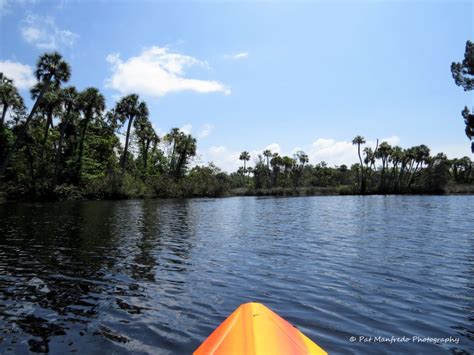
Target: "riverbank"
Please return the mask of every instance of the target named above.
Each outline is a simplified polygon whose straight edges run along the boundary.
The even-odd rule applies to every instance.
[[[274,188],[265,188],[257,189],[249,187],[242,187],[216,191],[203,190],[198,193],[190,191],[181,190],[176,188],[164,189],[157,191],[152,191],[145,189],[139,189],[124,191],[107,192],[107,193],[96,191],[94,194],[87,190],[82,191],[79,187],[61,185],[50,194],[35,197],[27,195],[14,198],[9,198],[4,185],[0,192],[0,203],[11,202],[46,202],[80,200],[120,200],[135,199],[174,198],[220,198],[246,196],[274,196],[293,197],[316,196],[351,196],[360,195],[355,187],[347,185],[328,187],[309,187],[287,188],[280,187]],[[374,193],[368,193],[365,195],[474,195],[474,184],[460,184],[450,183],[441,190],[434,193],[425,193],[417,191],[401,193],[384,194]]]
[[[360,195],[355,187],[347,185],[341,185],[343,186],[331,187],[300,187],[295,189],[291,188],[256,189],[248,188],[240,188],[232,189],[229,196],[314,196],[337,195]],[[368,193],[365,195],[446,195],[470,195],[474,194],[474,184],[448,184],[439,191],[435,193],[425,193],[417,191],[401,193],[382,194],[378,193]]]

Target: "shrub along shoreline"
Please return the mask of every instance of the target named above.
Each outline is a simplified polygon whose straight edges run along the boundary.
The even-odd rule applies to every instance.
[[[257,189],[250,187],[247,188],[241,187],[229,189],[205,191],[198,193],[183,190],[178,186],[174,187],[174,194],[164,191],[151,191],[147,189],[133,189],[128,191],[108,189],[107,191],[99,191],[94,188],[84,191],[74,186],[63,185],[58,187],[53,194],[50,193],[44,196],[20,196],[8,195],[4,188],[0,193],[0,203],[17,202],[48,202],[71,201],[116,200],[139,199],[210,198],[251,197],[299,197],[322,196],[354,196],[361,195],[359,191],[352,186],[346,185],[334,187],[261,188]],[[474,184],[460,184],[452,183],[447,185],[441,190],[434,192],[419,192],[388,193],[384,194],[376,193],[371,193],[365,194],[365,196],[410,195],[474,195]]]

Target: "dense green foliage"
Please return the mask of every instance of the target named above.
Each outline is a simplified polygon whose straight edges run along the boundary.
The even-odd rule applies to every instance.
[[[175,128],[160,140],[150,121],[147,105],[135,93],[121,98],[110,111],[105,112],[105,97],[95,88],[87,88],[80,92],[73,87],[62,87],[71,77],[71,69],[59,53],[47,53],[40,57],[37,64],[36,76],[38,83],[30,90],[34,104],[28,115],[23,101],[12,81],[1,74],[0,79],[0,101],[2,109],[2,119],[0,123],[0,174],[3,178],[1,187],[9,198],[27,199],[102,198],[123,198],[135,196],[220,196],[230,189],[229,177],[222,173],[214,166],[190,168],[191,159],[196,153],[196,139]],[[121,144],[119,136],[124,134],[121,129],[125,129],[125,145]]]
[[[233,181],[244,181],[245,174],[253,173],[253,180],[245,180],[245,186],[256,189],[273,189],[277,191],[282,189],[297,190],[301,188],[314,188],[335,187],[339,193],[358,193],[362,194],[373,193],[388,194],[411,193],[441,193],[449,182],[460,184],[470,184],[474,183],[473,164],[469,157],[449,160],[443,153],[431,157],[429,148],[424,145],[417,146],[406,149],[383,142],[373,150],[367,146],[361,153],[361,146],[366,143],[364,137],[358,136],[352,141],[358,148],[360,163],[350,166],[329,167],[324,162],[314,165],[308,164],[308,157],[304,152],[298,151],[294,157],[282,156],[265,151],[262,155],[258,155],[254,169],[241,167],[238,172],[242,177]]]
[[[31,96],[34,101],[31,111],[27,112],[24,102],[13,82],[0,73],[0,106],[2,110],[0,125],[0,193],[14,199],[51,200],[74,198],[103,199],[101,198],[223,196],[233,194],[279,194],[283,195],[327,193],[353,194],[388,193],[441,193],[449,183],[466,186],[473,183],[472,162],[468,157],[450,160],[442,153],[432,157],[427,146],[421,145],[406,149],[383,142],[373,148],[365,147],[366,140],[359,135],[351,142],[357,146],[359,163],[351,166],[328,167],[326,163],[310,164],[307,153],[299,150],[293,157],[276,155],[268,149],[254,157],[246,150],[239,155],[243,165],[235,172],[228,175],[211,163],[207,166],[192,166],[193,158],[196,154],[197,143],[195,138],[175,128],[161,137],[156,133],[150,120],[147,104],[134,94],[123,97],[107,112],[104,97],[97,88],[87,88],[79,92],[76,88],[63,86],[71,77],[71,69],[59,53],[46,53],[38,59],[36,73],[37,83],[31,90]],[[472,82],[467,75],[472,75],[472,44],[468,43],[465,62],[452,65],[456,83],[472,90]],[[472,115],[467,108],[462,112],[469,127]],[[254,165],[249,166],[252,157]]]
[[[474,90],[474,43],[470,41],[467,41],[465,49],[464,60],[460,63],[453,62],[451,65],[451,69],[452,75],[456,85],[463,87],[464,91],[469,91]],[[467,136],[471,141],[474,136],[474,114],[466,105],[462,111],[462,116],[466,125],[465,132]],[[471,149],[474,154],[474,142],[471,142]]]

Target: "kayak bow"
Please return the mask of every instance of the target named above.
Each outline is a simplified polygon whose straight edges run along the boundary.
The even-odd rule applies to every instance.
[[[321,348],[288,322],[262,304],[253,302],[240,305],[218,328],[216,328],[213,332],[198,348],[193,355],[251,355],[255,354],[264,355],[287,355],[292,354],[296,355],[305,354],[323,355],[328,353]]]

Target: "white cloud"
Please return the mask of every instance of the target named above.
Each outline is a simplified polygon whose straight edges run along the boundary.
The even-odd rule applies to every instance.
[[[4,73],[5,76],[13,80],[16,87],[20,90],[29,89],[37,82],[34,76],[32,67],[17,62],[7,61],[0,61],[0,72]]]
[[[206,151],[201,153],[201,159],[203,163],[213,162],[215,165],[224,171],[229,172],[233,172],[237,170],[241,163],[239,160],[240,152],[236,151],[230,151],[227,147],[220,145],[222,146],[212,146]]]
[[[337,141],[333,139],[327,139],[321,138],[314,141],[308,152],[311,163],[316,163],[324,161],[330,165],[338,165],[343,164],[350,165],[356,162],[357,158],[357,148],[349,141]]]
[[[36,46],[37,48],[46,50],[55,49],[61,46],[72,46],[79,36],[71,31],[59,29],[56,24],[54,18],[49,16],[29,15],[20,22],[20,31],[22,36],[25,41]]]
[[[240,52],[242,53],[238,53],[234,55],[233,54],[233,59],[238,60],[239,60],[243,59],[248,58],[249,54],[248,52]]]
[[[458,144],[446,145],[439,145],[433,146],[430,150],[430,154],[433,156],[441,152],[445,153],[449,159],[457,158],[461,158],[467,156],[472,159],[471,147],[471,143],[468,139],[464,139],[462,143]]]
[[[358,162],[357,146],[352,145],[352,141],[339,141],[332,139],[321,138],[308,145],[294,148],[289,151],[283,150],[279,143],[272,143],[263,148],[249,151],[252,160],[246,165],[251,166],[257,161],[258,154],[263,155],[263,151],[268,149],[273,153],[278,153],[282,156],[287,155],[291,157],[298,151],[301,150],[307,153],[311,164],[316,164],[324,161],[330,166],[338,166],[345,164],[349,166]],[[222,145],[218,146],[213,146],[204,151],[200,151],[200,160],[199,164],[206,164],[211,161],[226,172],[234,172],[243,164],[239,159],[241,151],[232,150]],[[398,136],[393,136],[385,138],[379,139],[379,143],[385,141],[393,146],[399,144],[400,140]],[[376,140],[370,140],[362,147],[371,147],[375,150]]]
[[[249,57],[249,52],[238,52],[240,53],[228,54],[224,54],[223,57],[224,59],[229,60],[234,60],[236,61],[245,59]]]
[[[279,144],[277,143],[272,143],[260,149],[256,149],[249,151],[249,153],[251,158],[249,164],[247,164],[248,166],[255,165],[258,161],[258,157],[260,154],[265,161],[266,161],[266,159],[263,155],[263,151],[268,150],[269,150],[273,153],[276,153],[281,154],[282,150]],[[289,155],[292,156],[292,154]]]
[[[139,55],[123,61],[118,53],[109,54],[106,59],[111,64],[112,76],[105,83],[106,87],[114,89],[123,94],[128,94],[134,92],[144,95],[156,97],[160,97],[172,92],[191,91],[201,93],[222,92],[227,95],[231,92],[227,87],[218,81],[187,78],[185,70],[194,67],[202,67],[207,68],[208,64],[193,57],[181,54],[169,52],[168,48],[154,46],[144,51]]]
[[[202,139],[207,137],[211,134],[214,129],[214,126],[210,124],[207,123],[203,125],[197,135],[198,138]]]
[[[277,153],[280,154],[281,152],[281,148],[279,144],[277,143],[272,143],[264,148],[259,154],[265,150],[269,150],[273,153]]]
[[[232,150],[227,147],[222,145],[217,146],[212,146],[206,150],[203,151],[199,151],[199,161],[195,162],[198,164],[206,164],[213,162],[216,166],[229,173],[234,172],[242,165],[242,161],[238,160],[242,151]],[[272,151],[272,153],[280,153],[281,151],[280,145],[276,143],[273,143],[261,149],[256,149],[249,152],[251,158],[249,162],[247,162],[247,166],[253,166],[259,154],[262,154],[264,150],[268,149]]]
[[[152,126],[154,129],[156,133],[160,138],[161,140],[166,134],[166,132],[165,132],[159,127],[154,123],[152,121]]]
[[[206,123],[201,127],[196,136],[201,139],[206,138],[213,131],[214,127],[214,126],[208,123]],[[184,133],[187,134],[191,134],[193,129],[193,127],[191,123],[187,123],[182,126],[182,127],[178,128]]]
[[[191,134],[192,130],[192,124],[188,123],[186,124],[181,127],[180,126],[180,131],[181,131],[186,134]]]
[[[310,163],[318,163],[322,161],[326,162],[329,166],[340,165],[344,164],[349,166],[354,163],[358,162],[357,146],[353,145],[351,141],[338,141],[331,139],[320,138],[315,141],[307,150],[303,149],[309,155]],[[391,136],[391,137],[379,139],[379,143],[384,141],[392,145],[398,145],[400,141],[399,137],[395,136]],[[371,147],[375,150],[376,141],[368,141],[363,147]]]

